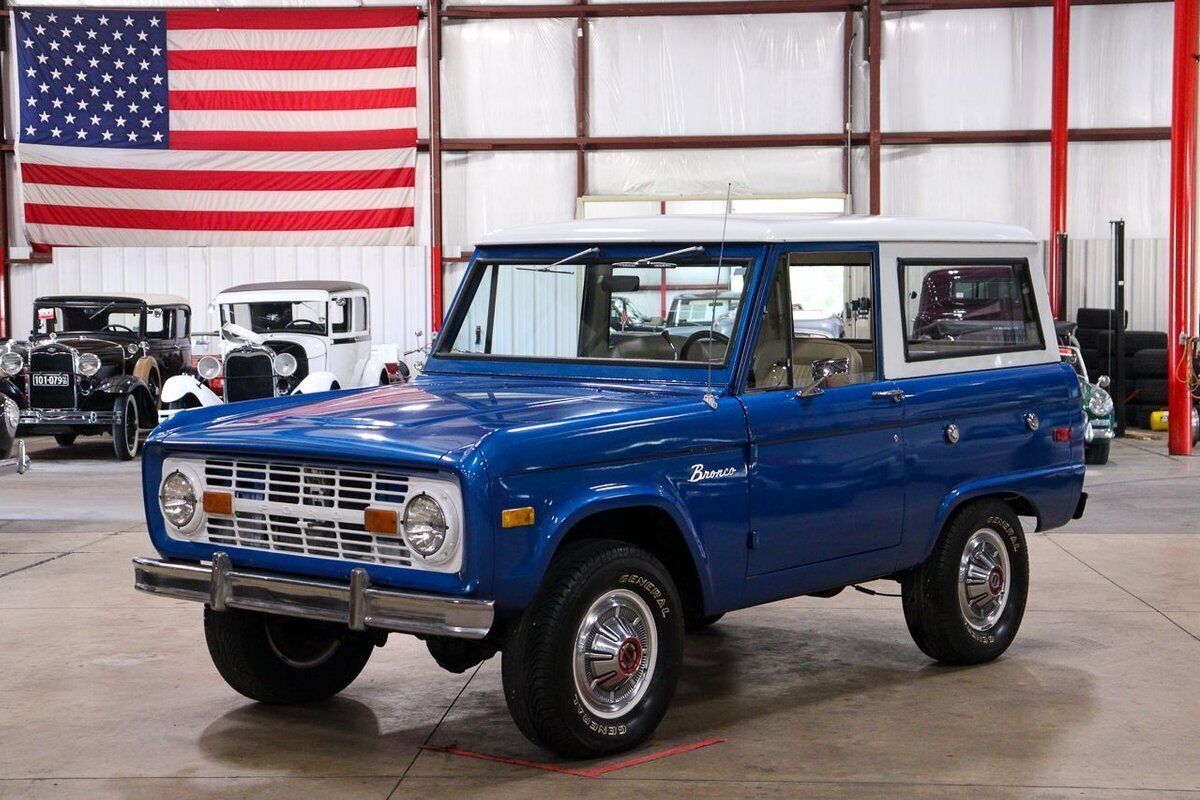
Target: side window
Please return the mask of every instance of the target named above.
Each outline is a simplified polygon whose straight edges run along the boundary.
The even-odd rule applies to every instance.
[[[938,260],[901,259],[899,268],[906,339],[906,360],[913,361],[1000,353],[1042,348],[1044,344],[1027,260]]]
[[[344,298],[338,298],[330,302],[329,307],[329,315],[330,331],[332,335],[347,334],[350,330],[350,305],[348,299]]]
[[[178,309],[176,313],[177,325],[175,332],[175,338],[186,338],[190,336],[190,320],[191,314],[189,309]]]
[[[788,310],[788,270],[781,265],[776,272],[762,320],[762,324],[751,361],[747,382],[747,389],[766,390],[791,387],[790,329],[790,316]]]
[[[168,320],[167,313],[161,308],[151,308],[147,310],[145,335],[149,338],[160,339],[168,338]],[[136,331],[136,323],[131,326]],[[111,316],[109,321],[116,321]]]
[[[368,329],[368,312],[367,301],[365,297],[354,297],[352,303],[353,308],[352,321],[352,329],[357,333],[365,333]]]
[[[877,373],[877,346],[874,321],[875,314],[874,275],[870,255],[840,254],[835,258],[823,253],[792,253],[788,261],[791,307],[792,361],[793,385],[800,388],[812,385],[814,366],[831,359],[844,362],[845,373],[834,375],[827,385],[833,387],[875,381]]]

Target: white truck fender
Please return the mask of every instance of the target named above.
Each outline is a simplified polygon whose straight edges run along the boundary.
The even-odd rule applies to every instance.
[[[293,391],[292,395],[305,394],[311,394],[343,388],[336,375],[326,371],[309,373]]]
[[[172,409],[165,407],[169,404],[181,401],[190,396],[196,400],[200,407],[207,407],[222,404],[223,400],[194,376],[186,374],[171,376],[164,385],[161,394],[161,407],[159,413],[159,423],[164,422],[179,412],[188,409]]]

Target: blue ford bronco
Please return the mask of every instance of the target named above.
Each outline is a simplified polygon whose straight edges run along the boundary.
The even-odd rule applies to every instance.
[[[714,623],[726,612],[797,595],[831,596],[849,585],[880,578],[898,581],[907,625],[916,645],[933,660],[960,665],[993,661],[1012,644],[1025,609],[1030,563],[1020,516],[1048,530],[1083,514],[1084,424],[1078,379],[1060,360],[1036,240],[1028,231],[1007,225],[859,217],[731,216],[579,221],[498,233],[480,243],[422,375],[409,385],[274,399],[181,412],[155,430],[144,449],[143,481],[150,537],[159,555],[134,560],[137,589],[202,602],[208,648],[219,672],[236,691],[265,704],[320,701],[348,687],[390,632],[417,635],[442,667],[460,673],[499,652],[506,701],[516,725],[535,743],[568,757],[593,757],[627,750],[648,738],[664,716],[679,678],[685,633]],[[666,318],[672,294],[691,294],[686,318]]]

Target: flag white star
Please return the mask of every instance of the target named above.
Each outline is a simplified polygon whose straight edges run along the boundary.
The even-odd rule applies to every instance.
[[[155,132],[153,135],[153,142],[161,142],[163,138],[163,134],[160,132]]]
[[[139,107],[137,103],[131,103],[127,105],[131,114],[136,114]]]
[[[99,87],[95,86],[91,86],[89,89],[89,93],[94,97],[98,96],[100,93]]]
[[[73,57],[69,55],[64,57],[64,66],[73,66]]]
[[[97,37],[97,32],[93,29],[89,29],[86,33],[88,40],[93,40]]]
[[[151,92],[147,89],[142,89],[140,92],[140,96],[144,99],[149,99]]]
[[[97,115],[93,115],[90,119],[91,124],[94,126],[98,126],[100,122],[100,117]]]
[[[154,85],[161,85],[163,78],[159,75],[154,75],[152,79]]]
[[[85,130],[81,129],[77,129],[77,139],[86,139],[86,134]]]
[[[101,52],[106,55],[111,51],[111,47],[107,44],[103,44],[100,48]]]
[[[49,86],[44,82],[38,85],[39,92],[44,93],[48,92]]]
[[[69,38],[72,34],[72,29],[65,27],[61,29],[61,35],[65,38]]]
[[[148,70],[149,64],[147,60],[142,60],[139,64],[140,69],[144,71]]]
[[[127,77],[128,83],[132,85],[137,83],[137,78],[136,74],[130,73]]]
[[[51,77],[57,81],[61,76],[61,71],[55,69],[50,72]]]
[[[31,107],[36,106],[37,101],[36,97],[31,96],[27,98],[27,105]]]
[[[114,93],[118,99],[123,99],[126,93],[125,89],[121,88],[117,88]]]
[[[130,45],[126,47],[126,51],[128,55],[132,56],[136,53],[136,49],[134,45]]]
[[[156,114],[160,114],[164,112],[164,107],[160,104],[156,103],[153,107]]]
[[[132,131],[128,133],[128,137],[129,141],[137,141],[137,134]]]
[[[150,119],[146,118],[144,118],[140,121],[143,128],[145,128],[149,127],[151,123]]]
[[[114,105],[110,102],[107,101],[102,104],[103,109],[107,112],[112,112]]]
[[[58,109],[62,107],[62,100],[58,98],[54,98],[52,101],[53,108]]]
[[[23,43],[27,49],[32,48],[34,43],[32,39],[26,38]]]
[[[51,41],[49,44],[50,49],[53,51],[57,51],[60,47],[60,43],[57,41]]]
[[[52,13],[47,17],[48,22],[53,23],[57,22],[57,15]]]
[[[39,64],[45,64],[48,60],[48,56],[42,52],[37,55],[37,60]]]
[[[103,140],[108,141],[112,139],[113,134],[109,130],[104,130],[101,135]]]
[[[125,118],[121,117],[117,117],[115,122],[118,127],[124,127],[126,122]]]
[[[149,35],[144,31],[140,31],[137,35],[139,41],[146,41]]]
[[[83,20],[82,16],[77,14],[73,19],[73,22],[77,25],[82,24]]]
[[[150,20],[150,23],[152,27],[158,27],[160,19],[156,17],[152,17]]]
[[[82,42],[77,42],[75,45],[75,49],[77,53],[83,53],[86,49],[86,45]]]
[[[44,34],[46,29],[40,24],[35,27],[35,32],[40,36]]]
[[[85,80],[87,76],[85,72],[81,71],[76,73],[77,80],[81,82]]]
[[[118,70],[123,70],[125,62],[121,59],[116,59],[114,62],[114,67]]]
[[[123,39],[123,34],[119,30],[115,30],[112,34],[113,41],[119,41]]]
[[[94,68],[98,67],[99,63],[98,59],[92,58],[88,60],[89,67]]]
[[[27,11],[22,11],[20,16],[24,19],[29,19],[31,15],[31,12]]]
[[[105,83],[111,83],[113,77],[110,73],[105,73],[101,75],[101,80]]]
[[[73,124],[76,118],[73,113],[69,113],[65,116],[64,120],[68,125]]]
[[[57,139],[61,134],[61,130],[56,127],[51,129],[51,134]]]
[[[161,52],[161,48],[156,45],[151,48],[151,52],[153,56],[158,56]]]
[[[40,121],[45,122],[49,121],[50,117],[49,112],[40,112],[39,117]]]
[[[134,24],[134,20],[131,16],[127,16],[124,20],[126,27],[131,26]]]
[[[103,26],[107,26],[110,19],[103,15],[98,18],[98,22]]]
[[[31,66],[26,69],[26,75],[29,77],[35,77],[36,73],[36,69]]]
[[[63,87],[64,94],[69,95],[73,95],[76,88],[72,85],[68,84]]]
[[[25,128],[27,135],[32,136],[36,133],[35,126],[30,125]]]
[[[77,108],[80,110],[85,110],[88,108],[88,104],[86,100],[80,99],[77,103]]]

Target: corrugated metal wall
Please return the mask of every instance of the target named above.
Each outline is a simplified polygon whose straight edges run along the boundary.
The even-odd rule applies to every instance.
[[[13,268],[13,334],[22,337],[32,328],[32,300],[38,296],[62,292],[139,291],[174,293],[187,298],[194,311],[194,331],[211,330],[216,326],[207,313],[210,301],[221,290],[240,283],[305,279],[348,280],[365,284],[371,290],[371,314],[374,344],[395,344],[406,350],[418,346],[416,331],[429,331],[429,249],[424,247],[345,247],[79,248],[55,249],[53,264],[18,265]]]

